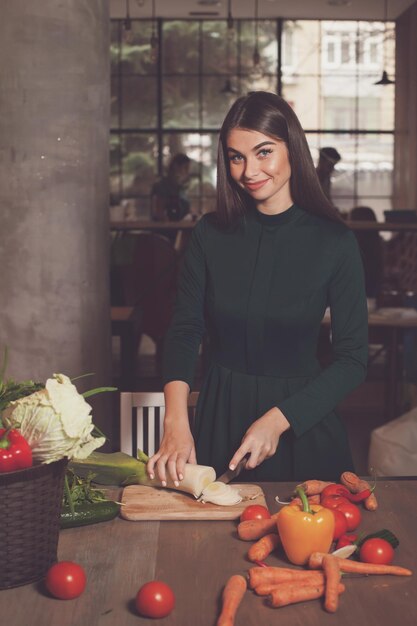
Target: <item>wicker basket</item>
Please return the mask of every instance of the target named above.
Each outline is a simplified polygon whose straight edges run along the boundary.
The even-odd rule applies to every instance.
[[[0,544],[1,548],[0,589],[5,589],[31,583],[44,577],[48,569],[57,559],[57,549],[60,526],[60,513],[67,458],[50,464],[40,464],[24,470],[0,474]]]

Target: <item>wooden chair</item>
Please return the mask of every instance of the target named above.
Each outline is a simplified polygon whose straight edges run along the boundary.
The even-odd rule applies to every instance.
[[[121,392],[120,421],[120,445],[121,451],[136,457],[138,448],[150,456],[158,449],[163,433],[163,422],[165,411],[163,392]],[[189,397],[188,409],[190,425],[193,426],[196,406],[199,392],[192,392]]]
[[[384,258],[385,278],[387,285],[401,292],[412,291],[417,292],[417,232],[401,232],[385,243],[384,250]]]
[[[383,251],[383,265],[384,269],[381,292],[378,298],[378,307],[398,307],[405,306],[405,296],[408,291],[411,295],[417,293],[417,233],[413,231],[398,232],[389,240],[384,242]],[[396,356],[398,380],[402,380],[404,376],[415,379],[416,361],[414,354],[415,350],[415,330],[403,331],[404,341],[404,346],[399,345],[398,353]],[[372,360],[376,361],[381,355],[385,353],[386,368],[389,368],[389,351],[388,347],[389,339],[385,330],[380,328],[369,328],[369,343],[375,347]]]

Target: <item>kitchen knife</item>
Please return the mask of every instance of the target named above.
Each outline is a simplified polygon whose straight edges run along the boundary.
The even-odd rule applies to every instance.
[[[216,478],[216,482],[222,482],[227,484],[233,479],[237,477],[245,467],[249,455],[246,455],[236,466],[234,470],[229,469],[220,476],[221,477]]]

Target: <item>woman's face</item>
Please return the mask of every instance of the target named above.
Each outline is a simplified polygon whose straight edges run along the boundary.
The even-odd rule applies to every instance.
[[[258,209],[266,213],[275,213],[286,210],[293,203],[290,190],[291,169],[288,156],[288,151],[285,142],[275,137],[265,135],[257,131],[235,128],[230,131],[227,138],[227,149],[229,161],[230,174],[234,181],[254,199]]]

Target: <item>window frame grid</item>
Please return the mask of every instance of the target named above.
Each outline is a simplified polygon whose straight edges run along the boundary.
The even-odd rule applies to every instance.
[[[110,127],[110,135],[118,135],[121,139],[125,135],[155,135],[157,150],[156,164],[157,168],[156,176],[161,177],[164,172],[163,156],[164,139],[167,135],[178,134],[194,134],[218,136],[219,128],[203,127],[203,79],[235,77],[238,91],[237,97],[241,92],[243,79],[248,78],[248,73],[242,70],[242,22],[254,22],[254,18],[235,19],[237,63],[235,72],[203,73],[204,61],[203,30],[204,19],[184,18],[180,20],[174,19],[156,18],[156,23],[159,46],[159,52],[156,64],[156,72],[151,74],[121,71],[123,35],[123,18],[112,18],[111,23],[117,23],[118,63],[118,72],[111,72],[111,76],[117,78],[117,90],[119,101],[117,116],[118,127]],[[163,48],[164,44],[163,27],[165,22],[198,22],[198,45],[199,49],[198,72],[163,72]],[[198,127],[177,127],[173,128],[163,125],[163,79],[178,76],[198,78]],[[123,78],[131,76],[156,76],[157,112],[157,126],[140,128],[132,127],[123,128]],[[355,136],[355,167],[353,171],[353,194],[346,195],[338,194],[337,199],[351,199],[353,207],[360,195],[358,191],[358,178],[357,159],[360,137],[376,135],[394,135],[394,129],[372,129],[356,128],[339,129],[335,128],[323,128],[322,113],[322,75],[327,75],[322,68],[323,42],[322,23],[329,20],[296,20],[319,22],[320,36],[320,49],[317,55],[318,68],[315,73],[308,72],[297,74],[298,78],[309,77],[318,80],[319,128],[304,128],[307,137],[315,134],[321,137],[336,135],[346,135]],[[277,73],[264,72],[264,76],[275,77],[277,94],[281,94],[285,88],[282,63],[283,59],[282,44],[286,21],[290,22],[294,20],[279,18],[259,18],[258,22],[275,22],[275,29],[277,45]],[[355,119],[358,123],[360,98],[359,92],[360,80],[366,73],[360,71],[358,38],[361,32],[360,23],[366,20],[354,20],[356,24],[355,62],[353,79],[355,84]],[[123,157],[120,153],[117,171],[118,179],[118,194],[120,199],[127,198],[147,199],[144,194],[126,195],[123,184]],[[391,196],[366,194],[367,198],[392,200],[393,172],[391,170]],[[203,172],[203,162],[199,161],[198,166],[199,187],[201,191]],[[142,19],[132,18],[132,24],[136,22],[152,22],[151,18]],[[199,211],[205,197],[200,190],[199,201]],[[211,21],[228,23],[226,19],[216,19]]]

